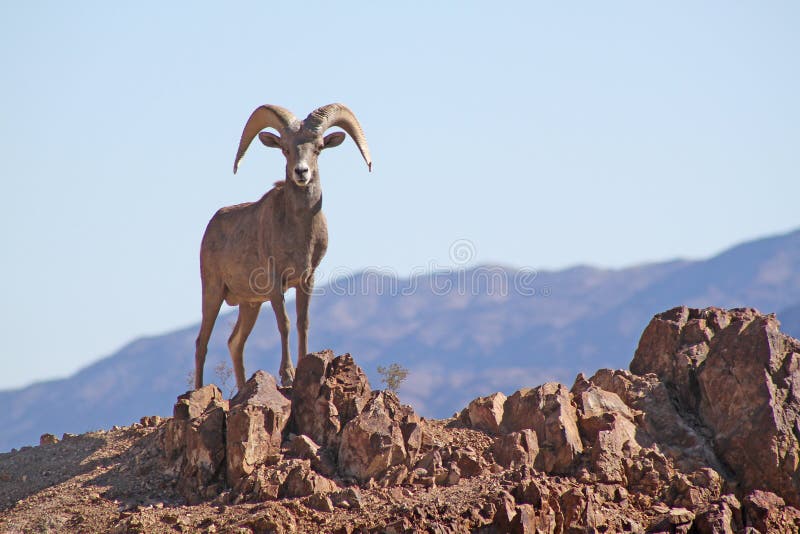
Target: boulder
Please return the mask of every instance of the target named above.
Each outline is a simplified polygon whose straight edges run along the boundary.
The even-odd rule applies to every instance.
[[[496,434],[500,431],[500,427],[503,417],[503,408],[507,398],[502,392],[497,392],[489,396],[477,398],[470,402],[467,408],[467,419],[470,427],[481,430],[491,434]]]
[[[300,462],[293,467],[288,473],[282,485],[280,495],[282,497],[304,497],[316,494],[326,494],[338,489],[337,485],[332,481],[312,470],[309,462]]]
[[[725,495],[722,499],[708,504],[696,514],[694,526],[699,534],[734,534],[740,532],[742,529],[741,505],[734,495]]]
[[[759,532],[781,534],[797,533],[800,529],[800,512],[795,508],[786,505],[784,499],[774,493],[760,490],[754,490],[743,498],[743,520],[745,525],[753,527]]]
[[[336,464],[329,449],[323,449],[305,435],[293,436],[289,442],[286,454],[292,458],[305,459],[309,460],[313,469],[326,476],[333,476],[336,471]]]
[[[681,470],[689,472],[705,467],[710,467],[719,472],[726,471],[715,452],[706,432],[696,424],[696,419],[689,410],[680,409],[669,386],[660,380],[653,374],[638,376],[624,370],[601,369],[587,381],[592,385],[606,391],[615,393],[633,411],[636,428],[636,443],[644,447],[650,447],[655,445],[670,456]],[[587,431],[591,421],[580,421]]]
[[[630,369],[637,374],[653,373],[664,385],[666,392],[662,397],[676,406],[683,423],[665,421],[652,427],[654,438],[661,440],[663,432],[681,431],[689,427],[697,433],[715,437],[708,444],[720,461],[705,463],[719,472],[727,471],[721,465],[727,465],[735,473],[743,490],[764,489],[777,493],[794,506],[800,505],[800,443],[795,429],[800,427],[800,342],[781,333],[777,319],[772,315],[764,315],[753,309],[722,310],[715,308],[700,310],[681,307],[655,316],[644,332]],[[669,410],[664,402],[653,411]],[[676,443],[686,452],[688,443]]]
[[[506,433],[515,432],[527,429],[534,430],[538,439],[540,450],[537,460],[536,468],[551,473],[564,473],[568,472],[577,456],[582,452],[583,448],[577,425],[576,407],[572,402],[570,392],[564,385],[551,382],[535,388],[528,388],[517,391],[507,399],[504,405],[504,412],[500,429]]]
[[[577,407],[579,429],[584,440],[591,448],[590,460],[592,469],[600,481],[609,483],[614,482],[625,483],[623,459],[637,453],[641,448],[637,435],[638,430],[634,420],[634,413],[616,393],[599,388],[581,374],[577,379],[572,391]]]
[[[338,465],[340,474],[353,477],[362,483],[372,478],[378,479],[392,466],[405,463],[408,456],[405,439],[401,425],[409,425],[409,419],[416,418],[412,410],[408,407],[401,406],[397,396],[389,391],[376,391],[372,396],[362,412],[346,424],[342,432],[338,453]]]
[[[294,429],[297,433],[307,435],[315,442],[324,447],[337,448],[341,431],[348,422],[361,413],[370,397],[371,390],[366,376],[361,368],[357,366],[350,354],[335,357],[331,350],[308,354],[298,361],[292,395]]]
[[[207,385],[202,388],[181,395],[175,405],[173,418],[166,423],[163,438],[163,449],[167,459],[172,465],[172,469],[177,475],[177,487],[180,493],[192,503],[215,496],[221,488],[221,479],[224,475],[225,453],[225,414],[228,402],[223,399],[221,391],[214,385]]]
[[[530,467],[534,466],[539,450],[537,436],[534,431],[527,429],[522,430],[522,431],[504,435],[496,438],[492,445],[491,450],[496,462],[506,468],[510,468],[514,466],[526,465]]]
[[[448,460],[454,464],[458,469],[460,477],[471,477],[480,475],[484,472],[485,463],[481,457],[470,447],[456,448],[449,456]]]
[[[291,403],[278,389],[275,378],[263,371],[257,371],[231,401],[227,421],[227,437],[226,441],[227,463],[227,480],[231,486],[236,487],[239,481],[251,473],[258,464],[275,460],[279,457],[283,431],[289,419],[291,411]]]

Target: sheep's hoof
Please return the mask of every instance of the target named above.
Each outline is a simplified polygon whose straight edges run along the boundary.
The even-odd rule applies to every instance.
[[[284,387],[292,387],[295,375],[295,370],[291,367],[285,369],[281,369],[280,373],[281,377],[281,385]]]

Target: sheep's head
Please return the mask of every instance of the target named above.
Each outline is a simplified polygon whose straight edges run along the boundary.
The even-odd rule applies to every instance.
[[[371,161],[365,136],[354,114],[343,104],[329,104],[314,111],[302,122],[286,109],[277,106],[267,105],[261,106],[252,113],[244,128],[234,164],[234,174],[240,161],[256,134],[264,145],[281,149],[286,159],[286,178],[302,188],[314,182],[319,180],[318,157],[322,150],[340,145],[347,136],[342,132],[335,132],[324,136],[326,129],[337,126],[345,130],[355,141],[370,170]],[[272,128],[278,131],[279,135],[261,129]]]

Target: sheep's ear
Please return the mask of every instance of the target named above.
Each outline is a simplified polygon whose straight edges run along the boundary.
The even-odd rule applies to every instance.
[[[280,137],[270,132],[265,131],[258,134],[260,140],[265,146],[275,148],[282,148],[280,142]]]
[[[330,148],[338,146],[345,140],[346,136],[345,132],[334,132],[324,137],[323,142],[323,148]]]

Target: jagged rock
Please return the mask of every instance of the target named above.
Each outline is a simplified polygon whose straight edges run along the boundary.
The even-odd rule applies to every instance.
[[[212,384],[180,396],[174,407],[173,418],[167,423],[164,433],[163,449],[167,458],[178,478],[178,490],[192,503],[214,495],[217,491],[217,483],[224,474],[225,446],[225,415],[227,404],[218,388]]]
[[[379,485],[384,488],[401,485],[407,482],[409,475],[409,469],[404,465],[396,465],[389,468],[381,479]]]
[[[672,485],[673,493],[677,496],[672,500],[674,505],[684,507],[690,510],[695,511],[702,508],[705,504],[716,500],[720,497],[723,483],[723,480],[719,473],[709,468],[703,468],[692,473],[688,476],[680,473],[676,474],[672,481]]]
[[[690,412],[679,411],[668,387],[654,375],[638,376],[623,370],[601,369],[587,381],[592,385],[615,394],[620,398],[633,410],[636,427],[636,443],[644,447],[650,447],[657,443],[659,448],[675,460],[677,466],[686,473],[707,466],[721,473],[725,470],[708,439],[702,435],[702,428],[696,428],[695,419]]]
[[[433,474],[435,470],[442,467],[442,456],[440,451],[436,449],[433,449],[420,458],[415,464],[414,467],[424,469],[427,474]]]
[[[665,494],[675,473],[671,460],[656,450],[648,448],[640,450],[638,454],[624,461],[626,481],[628,490],[651,498],[656,498]]]
[[[741,505],[734,495],[727,495],[718,501],[709,504],[696,514],[694,526],[699,534],[734,534],[740,532],[742,529]]]
[[[45,445],[49,445],[58,443],[59,439],[54,435],[49,433],[45,433],[40,436],[40,440],[39,442],[40,446]]]
[[[468,424],[473,428],[485,431],[491,434],[496,434],[500,431],[500,427],[503,417],[504,404],[507,398],[502,392],[497,392],[489,396],[477,398],[470,402],[467,408],[467,414]]]
[[[437,481],[440,484],[446,486],[453,486],[458,484],[461,478],[461,473],[460,469],[457,464],[451,463],[448,467],[444,478],[441,482]]]
[[[308,354],[298,361],[292,395],[294,425],[297,432],[308,436],[315,442],[324,447],[338,447],[340,433],[347,423],[361,413],[370,398],[371,389],[365,374],[349,354],[335,357],[331,350]]]
[[[177,420],[190,420],[199,416],[213,403],[225,404],[221,391],[214,384],[209,384],[199,389],[185,393],[179,397],[173,409],[173,418]]]
[[[320,493],[315,493],[303,500],[304,504],[310,508],[323,512],[329,513],[334,511],[334,506],[328,494]]]
[[[800,512],[795,508],[786,505],[784,499],[774,493],[760,490],[752,490],[743,500],[744,524],[753,527],[762,533],[771,533],[782,534],[797,533],[800,529]]]
[[[392,466],[404,463],[408,457],[404,436],[401,427],[413,414],[410,408],[401,406],[397,396],[389,391],[378,391],[373,394],[361,414],[357,416],[346,424],[342,432],[338,455],[339,472],[345,476],[351,476],[363,483],[371,478],[379,478]]]
[[[591,465],[594,472],[602,482],[626,482],[624,471],[623,458],[629,458],[640,450],[641,446],[637,437],[637,427],[634,422],[634,413],[617,394],[599,388],[581,374],[577,378],[572,393],[577,406],[578,424],[581,435],[591,449]]]
[[[290,460],[281,460],[272,465],[261,464],[251,473],[239,482],[238,490],[240,496],[261,500],[275,500],[281,498],[306,497],[316,493],[329,493],[338,489],[335,482],[313,471],[308,460],[288,459]]]
[[[282,492],[282,488],[290,471],[296,464],[300,460],[283,460],[272,466],[260,465],[245,479],[241,481],[238,486],[239,495],[244,496],[251,496],[258,500],[264,501],[278,499]]]
[[[506,491],[502,491],[494,500],[495,513],[492,524],[501,532],[510,532],[512,523],[517,514],[516,505],[515,501],[512,495]]]
[[[323,449],[315,443],[307,436],[302,435],[292,437],[289,443],[286,453],[289,457],[301,459],[308,459],[311,463],[312,468],[322,474],[329,477],[334,475],[336,471],[336,464],[329,449]]]
[[[484,463],[474,450],[470,448],[458,448],[451,453],[449,459],[459,468],[460,476],[467,477],[471,477],[476,476],[482,473],[484,469]]]
[[[336,483],[320,475],[312,470],[309,462],[305,461],[297,464],[290,470],[281,488],[280,497],[305,497],[317,493],[328,493],[338,489]]]
[[[525,465],[533,467],[539,451],[538,441],[535,432],[529,429],[525,429],[521,431],[497,437],[493,443],[491,450],[496,462],[502,466],[508,468],[519,465]]]
[[[654,373],[675,394],[670,397],[689,424],[714,437],[713,448],[721,462],[709,465],[720,472],[724,471],[719,464],[725,463],[735,472],[743,489],[763,488],[776,492],[792,504],[800,505],[800,445],[795,429],[800,423],[800,342],[780,333],[778,320],[772,315],[763,315],[752,309],[721,310],[714,308],[699,310],[680,307],[656,316],[643,334],[630,369],[637,373]]]
[[[658,533],[664,533],[687,534],[692,526],[695,517],[692,512],[684,508],[671,508],[652,523],[647,532]]]
[[[634,414],[630,408],[616,393],[604,390],[596,386],[581,374],[577,378],[571,391],[577,408],[578,420],[578,425],[582,435],[587,440],[596,435],[598,431],[606,427],[609,414],[617,414],[633,422]]]
[[[161,417],[157,415],[150,416],[144,416],[140,418],[140,424],[144,427],[155,427],[159,425],[162,421]]]
[[[227,437],[226,442],[227,464],[227,480],[231,486],[236,487],[239,481],[251,473],[258,464],[271,460],[278,460],[282,438],[282,433],[291,413],[291,402],[279,391],[274,377],[263,371],[257,371],[246,383],[231,402],[227,420]]]
[[[358,510],[362,508],[363,506],[362,496],[360,490],[356,487],[349,487],[330,493],[329,495],[334,506],[341,508]]]
[[[731,313],[717,308],[709,308],[701,310],[681,306],[656,315],[649,323],[642,335],[630,367],[631,372],[640,375],[654,373],[661,379],[673,385],[679,393],[678,397],[689,407],[696,406],[697,402],[694,371],[707,357],[709,350],[709,342],[718,332],[728,326],[734,314],[741,318],[757,316],[756,310],[743,310]]]
[[[564,385],[550,382],[538,387],[519,390],[505,401],[501,430],[506,433],[529,429],[534,430],[539,441],[540,453],[537,457],[536,468],[547,472],[558,473],[568,472],[577,456],[582,452],[583,448],[577,426],[576,409],[570,398],[570,393]]]
[[[636,427],[630,420],[618,414],[607,414],[601,419],[605,426],[601,426],[596,422],[597,430],[592,439],[591,454],[591,461],[592,469],[601,482],[611,482],[626,483],[624,459],[633,457],[641,448],[636,440]]]

